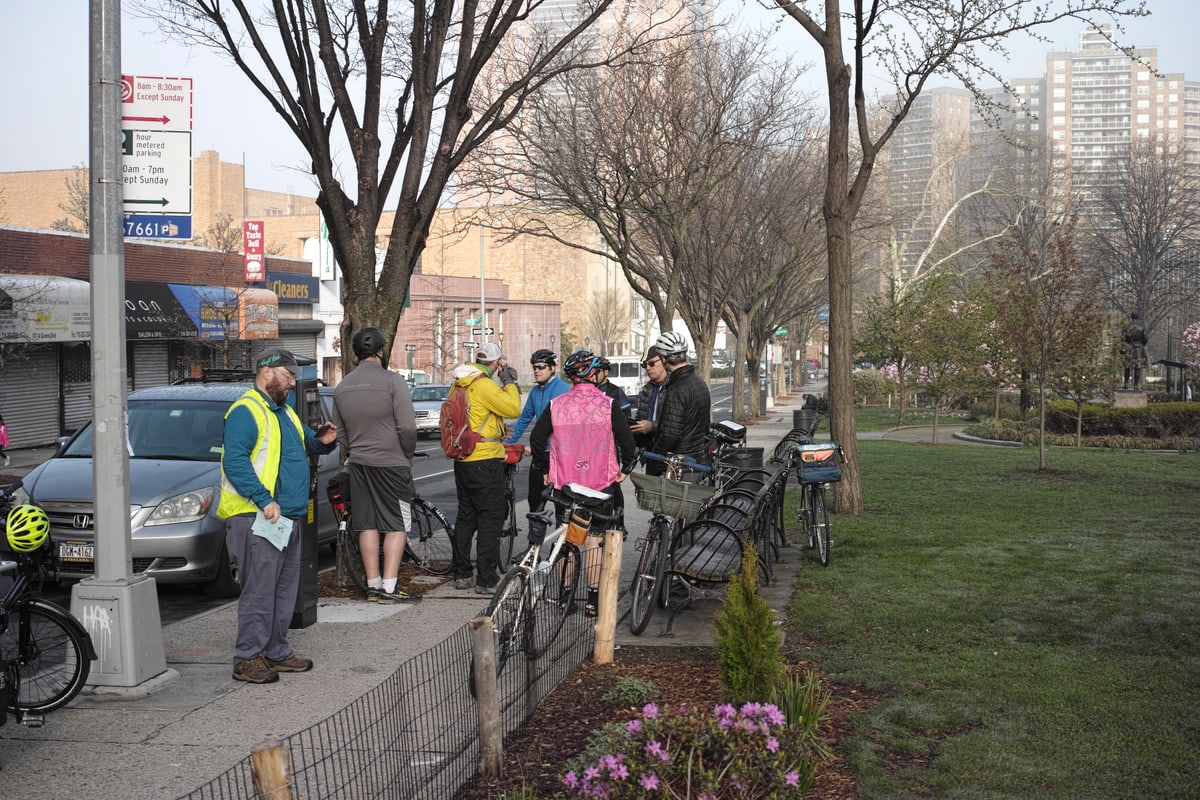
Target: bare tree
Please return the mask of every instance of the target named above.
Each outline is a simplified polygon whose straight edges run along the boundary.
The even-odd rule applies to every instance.
[[[982,74],[1007,87],[1006,77],[985,65],[986,54],[1006,55],[1005,38],[1017,32],[1037,36],[1038,27],[1069,17],[1087,21],[1092,13],[1114,17],[1145,14],[1144,4],[1125,0],[1059,0],[1045,5],[1035,0],[980,0],[970,3],[949,3],[938,0],[904,0],[894,3],[857,0],[847,9],[841,0],[774,0],[821,48],[825,68],[829,113],[826,183],[824,197],[830,301],[830,400],[832,433],[846,450],[847,462],[836,498],[838,512],[860,514],[864,508],[857,455],[852,384],[853,286],[854,277],[851,232],[879,154],[933,76],[953,76],[981,98],[977,78]],[[895,102],[881,127],[872,129],[866,85],[867,71],[887,70],[896,91]],[[852,109],[859,156],[857,165],[850,164],[850,138]]]
[[[592,294],[588,299],[586,330],[589,337],[598,344],[597,351],[603,355],[610,355],[613,344],[626,340],[631,326],[631,312],[628,302],[628,291],[624,296],[617,290],[610,289],[605,291]]]
[[[88,233],[90,221],[90,191],[88,183],[89,170],[84,164],[78,164],[72,167],[73,171],[64,178],[66,193],[66,202],[58,204],[59,209],[66,212],[67,216],[51,222],[51,229],[64,232]]]
[[[1147,138],[1132,145],[1128,159],[1113,159],[1108,179],[1102,183],[1088,207],[1095,212],[1092,264],[1101,277],[1103,290],[1111,307],[1126,316],[1135,311],[1140,313],[1149,336],[1169,314],[1192,308],[1200,298],[1200,282],[1193,271],[1200,253],[1200,184],[1180,145]]]
[[[561,6],[540,0],[424,0],[395,7],[386,0],[280,0],[266,5],[243,0],[139,0],[134,7],[167,35],[186,44],[198,44],[229,57],[305,148],[318,190],[317,203],[329,227],[331,244],[344,277],[343,341],[356,329],[370,325],[387,331],[389,353],[411,275],[424,248],[432,218],[455,171],[472,152],[511,121],[531,95],[555,78],[572,70],[614,62],[662,27],[662,19],[651,19],[632,37],[611,38],[586,35],[599,25],[611,23],[611,0],[596,0],[573,7],[574,13],[564,18]],[[396,208],[381,266],[377,273],[376,241],[381,213],[389,202]],[[350,354],[343,349],[344,367],[350,368]]]
[[[695,30],[687,45],[676,41],[643,61],[612,69],[571,76],[530,104],[529,113],[513,129],[513,140],[498,140],[476,179],[482,184],[520,197],[545,210],[523,228],[528,234],[543,235],[617,261],[633,290],[654,308],[661,329],[670,328],[677,311],[688,326],[698,353],[709,354],[728,288],[717,281],[715,241],[699,221],[704,205],[721,192],[752,154],[767,151],[795,136],[804,112],[793,91],[794,71],[765,59],[762,37],[717,38],[713,31]],[[563,233],[565,219],[595,227],[600,237],[596,244]],[[706,378],[711,364],[706,357],[696,366]]]
[[[1037,383],[1039,403],[1039,469],[1046,469],[1045,429],[1047,388],[1065,375],[1078,369],[1086,354],[1093,352],[1103,333],[1104,318],[1100,308],[1095,275],[1084,270],[1076,252],[1074,220],[1069,219],[1062,223],[1031,210],[1007,236],[990,261],[991,279],[996,289],[997,301],[994,306],[1003,335],[1020,362],[1030,368]]]

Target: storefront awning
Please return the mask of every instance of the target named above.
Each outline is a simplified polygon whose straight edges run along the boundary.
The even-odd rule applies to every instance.
[[[8,274],[0,276],[0,328],[0,342],[46,343],[51,342],[85,341],[91,338],[90,287],[87,282],[65,277],[41,275]]]

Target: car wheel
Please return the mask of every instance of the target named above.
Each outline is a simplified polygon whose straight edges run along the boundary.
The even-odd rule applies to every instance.
[[[240,593],[240,584],[231,563],[226,543],[222,542],[216,575],[203,587],[207,597],[221,599],[238,597]]]

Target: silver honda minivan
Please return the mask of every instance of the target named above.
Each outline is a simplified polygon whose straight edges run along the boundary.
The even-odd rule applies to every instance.
[[[129,481],[133,572],[148,574],[161,583],[199,583],[213,596],[228,598],[239,591],[224,542],[224,522],[217,518],[224,416],[230,405],[252,385],[244,382],[184,383],[135,391],[128,396]],[[61,577],[88,578],[94,571],[93,432],[90,423],[68,439],[55,455],[29,473],[21,483],[30,500],[48,512]],[[319,543],[336,541],[337,528],[326,495],[326,485],[339,469],[339,450],[319,457],[316,508]],[[324,418],[331,418],[333,388],[319,388]]]

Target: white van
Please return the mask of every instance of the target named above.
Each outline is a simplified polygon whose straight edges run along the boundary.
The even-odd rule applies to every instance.
[[[647,379],[644,370],[641,366],[641,357],[634,355],[624,355],[620,356],[607,356],[612,368],[609,373],[609,381],[621,388],[631,400],[636,402],[637,394]]]
[[[421,370],[413,370],[401,369],[396,371],[405,378],[411,385],[424,385],[429,383],[429,379],[427,373]]]

